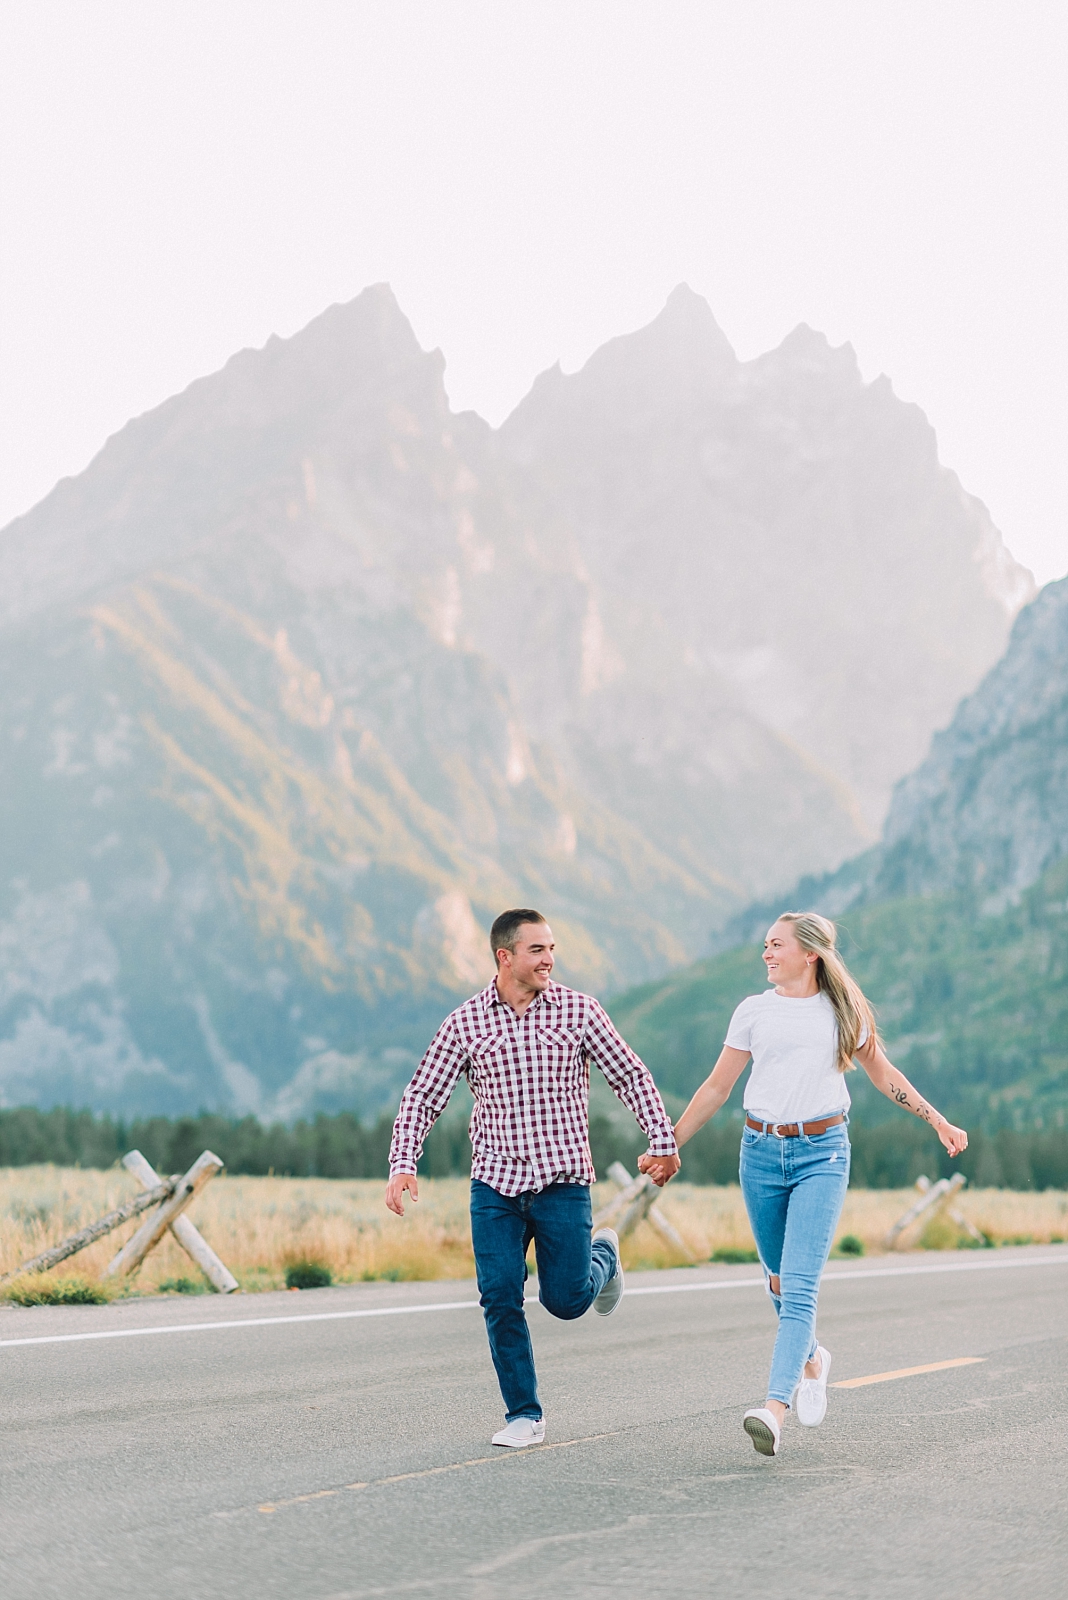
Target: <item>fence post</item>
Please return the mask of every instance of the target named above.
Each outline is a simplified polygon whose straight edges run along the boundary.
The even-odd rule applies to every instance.
[[[942,1178],[933,1184],[924,1176],[917,1180],[916,1188],[920,1190],[921,1198],[896,1221],[888,1232],[885,1241],[888,1248],[894,1248],[902,1233],[929,1210],[943,1208],[967,1181],[963,1173],[957,1172],[950,1179]],[[982,1238],[957,1212],[951,1212],[952,1219],[976,1237]]]
[[[202,1187],[221,1170],[224,1164],[218,1156],[206,1150],[182,1178],[178,1180],[172,1195],[131,1237],[106,1268],[105,1277],[128,1273],[141,1264],[145,1256],[159,1241],[172,1223],[191,1202]]]
[[[621,1238],[630,1233],[641,1220],[646,1220],[669,1246],[689,1261],[695,1260],[693,1254],[678,1232],[658,1208],[659,1189],[645,1173],[632,1180],[623,1164],[617,1161],[609,1166],[608,1175],[620,1190],[594,1218],[594,1229],[606,1226],[614,1227]]]
[[[208,1244],[188,1217],[184,1214],[176,1217],[170,1224],[170,1231],[180,1245],[202,1271],[217,1292],[227,1294],[240,1289],[238,1281]],[[123,1165],[146,1189],[155,1187],[160,1181],[151,1165],[139,1150],[132,1150],[123,1157]]]

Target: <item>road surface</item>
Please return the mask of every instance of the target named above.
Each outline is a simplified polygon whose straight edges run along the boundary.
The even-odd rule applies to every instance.
[[[1068,1361],[1068,1248],[1054,1246],[833,1263],[823,1283],[820,1330],[838,1381],[969,1359],[968,1363],[832,1391],[828,1419],[818,1431],[787,1423],[780,1459],[758,1458],[740,1427],[742,1409],[763,1400],[774,1316],[751,1266],[633,1275],[617,1314],[564,1325],[529,1306],[548,1426],[546,1447],[508,1454],[487,1444],[502,1415],[472,1284],[368,1284],[295,1294],[143,1300],[103,1307],[0,1310],[0,1372],[3,1380],[0,1572],[5,1600],[147,1600],[369,1600],[373,1595],[455,1600],[552,1600],[773,1593],[790,1600],[916,1600],[917,1595],[1064,1600],[1068,1592]]]

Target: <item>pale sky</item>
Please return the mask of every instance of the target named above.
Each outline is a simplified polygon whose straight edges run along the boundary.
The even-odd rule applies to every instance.
[[[866,379],[887,372],[898,394],[921,405],[937,430],[941,457],[988,506],[1014,553],[1044,581],[1068,571],[1068,92],[1068,7],[1060,0],[817,0],[590,0],[134,0],[0,0],[0,526],[35,503],[60,476],[80,471],[112,431],[244,348],[297,330],[325,307],[388,280],[424,346],[445,351],[450,399],[498,423],[554,360],[573,371],[605,339],[648,322],[680,280],[702,293],[743,359],[775,346],[801,320],[854,347]]]

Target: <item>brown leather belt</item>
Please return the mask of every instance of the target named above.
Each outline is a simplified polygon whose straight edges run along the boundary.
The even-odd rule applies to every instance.
[[[844,1123],[846,1119],[842,1113],[829,1118],[801,1124],[793,1123],[787,1124],[766,1123],[752,1119],[748,1114],[745,1119],[745,1126],[756,1131],[782,1137],[797,1137],[801,1132],[808,1136],[818,1136],[834,1126]]]

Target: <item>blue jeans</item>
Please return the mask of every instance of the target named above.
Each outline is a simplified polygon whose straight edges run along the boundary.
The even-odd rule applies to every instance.
[[[569,1321],[583,1315],[615,1271],[615,1252],[606,1240],[591,1245],[591,1200],[587,1185],[555,1183],[540,1191],[506,1197],[479,1180],[471,1180],[471,1225],[478,1286],[494,1365],[506,1407],[506,1421],[521,1417],[542,1418],[532,1348],[524,1308],[524,1287],[527,1275],[525,1256],[531,1240],[535,1242],[540,1302],[553,1316]]]
[[[766,1278],[779,1278],[779,1294],[769,1291],[779,1318],[767,1395],[789,1406],[805,1364],[816,1352],[816,1310],[820,1278],[832,1245],[848,1183],[850,1154],[847,1126],[843,1123],[817,1136],[782,1137],[744,1129],[740,1157],[740,1182],[751,1226]]]

